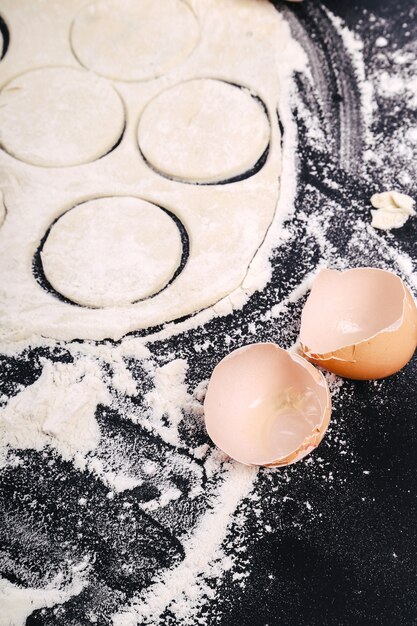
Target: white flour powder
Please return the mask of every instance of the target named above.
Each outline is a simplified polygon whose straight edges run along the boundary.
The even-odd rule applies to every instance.
[[[10,399],[4,408],[0,409],[1,457],[5,463],[7,448],[41,450],[48,445],[55,449],[66,460],[83,457],[97,446],[100,438],[100,431],[95,418],[95,411],[99,403],[109,404],[109,395],[97,363],[86,358],[82,358],[72,364],[53,363],[45,361],[42,373],[37,381]]]
[[[1,609],[0,620],[0,626],[13,626],[25,623],[26,619],[34,610],[45,607],[52,607],[63,603],[72,597],[78,595],[82,590],[87,582],[89,570],[87,562],[82,562],[72,567],[72,579],[69,584],[65,584],[60,573],[58,574],[47,587],[41,589],[37,588],[22,588],[3,579],[0,579],[0,605]]]

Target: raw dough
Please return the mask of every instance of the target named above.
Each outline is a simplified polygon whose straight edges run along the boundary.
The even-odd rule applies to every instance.
[[[186,3],[180,0],[101,0],[96,3],[88,5],[81,11],[74,21],[71,33],[71,42],[74,53],[81,64],[97,73],[112,79],[127,81],[136,81],[150,79],[165,73],[188,56],[196,45],[199,34],[198,23],[195,16]]]
[[[31,164],[51,167],[68,166],[90,162],[106,154],[117,142],[122,134],[125,122],[124,108],[121,99],[114,89],[102,79],[95,77],[83,70],[68,68],[42,68],[20,75],[5,86],[0,93],[0,144],[10,154],[18,159]]]
[[[182,248],[180,233],[173,219],[158,207],[137,198],[117,197],[91,200],[78,206],[64,214],[52,227],[41,252],[41,260],[46,277],[55,290],[74,302],[85,306],[98,307],[125,305],[145,298],[161,290],[172,278],[180,263]]]
[[[383,230],[388,230],[402,227],[407,221],[410,216],[415,216],[417,212],[413,209],[415,202],[410,196],[394,191],[387,191],[378,194],[374,194],[371,198],[371,203],[376,210],[371,209],[372,219],[371,225],[375,228]]]
[[[7,207],[7,216],[0,230],[0,336],[14,339],[35,335],[63,339],[118,339],[127,333],[143,330],[149,336],[151,329],[193,314],[189,324],[196,325],[216,314],[224,314],[239,306],[257,289],[262,288],[269,276],[268,256],[273,235],[288,210],[292,210],[291,197],[294,181],[291,156],[295,137],[288,106],[292,83],[289,71],[304,58],[291,38],[289,27],[269,0],[190,0],[187,4],[197,16],[200,32],[198,43],[187,59],[156,80],[117,83],[117,91],[124,103],[127,127],[120,145],[104,158],[76,167],[30,167],[0,149],[0,185]],[[262,127],[270,122],[268,159],[256,175],[232,184],[197,185],[174,181],[152,169],[140,155],[137,132],[142,112],[159,95],[174,87],[208,78],[256,110]],[[53,235],[63,223],[62,214],[87,200],[100,197],[135,197],[165,208],[178,217],[189,235],[189,256],[179,275],[157,294],[142,290],[144,277],[124,268],[124,275],[136,282],[125,285],[128,293],[106,291],[103,304],[104,282],[97,299],[93,272],[86,265],[82,273],[75,253],[63,236],[61,246],[55,249],[57,262],[61,262],[63,285],[56,283],[53,288],[67,296],[95,306],[75,306],[56,297],[36,281],[33,270],[33,258],[51,224],[58,220],[44,249],[45,270],[52,284],[56,268],[45,259]],[[75,67],[70,71],[86,77],[93,86],[104,82],[93,73],[80,68],[69,44],[71,27],[90,0],[61,0],[44,4],[46,0],[1,0],[2,14],[10,29],[12,45],[0,66],[0,85],[5,85],[18,75],[55,64]],[[244,147],[245,155],[263,152],[252,129],[253,116],[239,118],[239,131],[249,139]],[[100,134],[88,144],[82,133],[77,140],[91,151],[112,126],[115,118],[110,112],[100,124]],[[172,25],[165,20],[163,7],[169,6],[169,0],[155,0],[166,39],[172,36]],[[88,113],[92,128],[99,126],[96,120],[102,102],[96,100],[93,106],[77,113],[83,120]],[[22,146],[26,143],[31,132],[23,121],[12,129]],[[169,254],[171,273],[180,254],[170,239],[162,252]],[[67,280],[72,263],[78,269],[82,293],[74,291],[74,282]],[[282,153],[277,113],[278,104],[287,135]],[[121,261],[108,253],[104,259],[107,268]],[[278,205],[281,164],[285,190]],[[268,115],[250,94],[257,94],[267,108]],[[165,285],[170,275],[169,270],[159,284]],[[31,37],[27,36],[27,23],[31,24]],[[145,298],[132,304],[128,298]],[[118,306],[108,306],[112,302],[127,302]],[[226,84],[243,85],[248,91]],[[157,280],[148,290],[158,289]],[[274,231],[266,235],[272,222]],[[90,260],[93,248],[89,240]],[[77,233],[84,228],[79,222]],[[110,56],[117,57],[118,48]],[[135,6],[145,6],[141,0]]]
[[[189,81],[175,86],[163,92],[151,101],[144,110],[138,128],[138,139],[140,148],[144,156],[151,166],[161,173],[169,177],[191,182],[204,182],[223,181],[245,172],[254,166],[267,148],[270,135],[269,121],[259,100],[255,98],[246,90],[222,81],[207,79]]]

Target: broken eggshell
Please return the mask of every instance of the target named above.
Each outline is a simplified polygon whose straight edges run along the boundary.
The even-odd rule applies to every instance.
[[[324,376],[302,357],[287,351],[272,343],[255,343],[233,351],[215,367],[210,380],[204,404],[204,413],[207,432],[214,443],[232,458],[247,465],[279,466],[294,463],[310,453],[320,442],[329,424],[331,411],[330,393]]]
[[[415,350],[417,341],[417,310],[413,298],[401,279],[392,272],[379,269],[365,267],[341,271],[325,269],[317,276],[303,310],[301,320],[300,339],[304,356],[312,362],[343,377],[357,379],[379,379],[393,374],[401,369],[411,358]]]

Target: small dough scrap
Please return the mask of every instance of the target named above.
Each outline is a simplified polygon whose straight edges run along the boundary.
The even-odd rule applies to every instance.
[[[139,146],[145,158],[152,167],[164,175],[179,180],[202,183],[223,181],[248,171],[255,165],[267,148],[270,137],[269,121],[262,104],[245,89],[218,80],[208,79],[198,79],[179,84],[161,93],[148,103],[141,117],[138,129],[138,138]]]
[[[82,65],[107,78],[125,81],[139,81],[155,78],[165,73],[182,61],[192,52],[199,38],[199,25],[193,12],[183,0],[101,0],[83,8],[74,21],[71,32],[72,47],[77,58]]]
[[[103,156],[117,143],[123,133],[125,118],[123,103],[114,88],[103,80],[83,70],[56,67],[38,69],[22,74],[7,84],[0,92],[0,144],[10,154],[16,158],[27,163],[40,166],[61,167],[77,165],[93,161]]]
[[[180,233],[173,219],[157,206],[137,198],[124,197],[94,199],[79,205],[65,213],[51,228],[41,252],[41,260],[46,278],[56,291],[73,302],[94,308],[126,305],[157,293],[170,281],[178,268],[181,260],[182,246]]]
[[[414,208],[414,201],[410,196],[394,191],[389,191],[378,194],[374,194],[371,198],[371,204],[377,210],[371,210],[372,218],[371,225],[375,228],[383,230],[389,230],[393,228],[399,228],[403,226],[410,216],[416,215]]]

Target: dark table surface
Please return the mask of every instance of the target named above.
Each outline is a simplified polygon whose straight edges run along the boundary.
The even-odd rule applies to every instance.
[[[247,498],[240,504],[236,519],[242,516],[246,522],[231,529],[227,551],[235,557],[237,571],[244,573],[243,579],[226,573],[209,584],[216,590],[215,599],[203,602],[200,624],[232,626],[337,626],[352,625],[411,626],[417,624],[417,361],[415,356],[403,371],[379,383],[346,381],[336,389],[331,431],[310,462],[301,462],[283,471],[260,470],[253,489],[256,499]],[[213,320],[204,327],[152,344],[152,354],[162,362],[168,352],[188,359],[190,389],[209,375],[214,364],[231,349],[245,342],[250,324],[256,324],[257,340],[273,340],[287,347],[296,339],[303,298],[293,304],[279,326],[265,315],[273,303],[285,297],[325,255],[306,231],[298,214],[319,215],[322,206],[346,207],[345,213],[335,212],[326,234],[335,256],[352,265],[378,265],[399,270],[394,252],[405,253],[417,260],[417,219],[391,234],[379,234],[380,240],[368,241],[361,251],[348,244],[359,218],[369,222],[369,195],[391,186],[416,197],[415,165],[398,150],[398,138],[416,123],[416,111],[401,93],[390,99],[375,95],[378,108],[372,126],[373,150],[385,158],[375,162],[363,160],[365,133],[359,105],[360,88],[354,61],[321,3],[309,0],[284,9],[295,33],[307,51],[315,68],[313,92],[301,76],[297,85],[306,105],[318,109],[328,141],[325,150],[308,141],[304,117],[299,114],[299,178],[295,212],[290,224],[299,234],[299,238],[275,250],[273,278],[263,292],[254,294],[243,310]],[[140,588],[148,585],[153,575],[183,558],[181,542],[163,527],[152,523],[137,509],[135,542],[128,527],[116,522],[122,510],[121,498],[106,499],[107,489],[89,474],[81,473],[49,452],[19,451],[23,464],[5,469],[0,482],[0,508],[3,519],[2,574],[16,584],[26,585],[25,571],[38,576],[40,587],[47,582],[47,574],[58,570],[65,557],[77,558],[87,551],[96,553],[90,586],[58,609],[37,610],[27,621],[27,625],[90,625],[89,614],[94,611],[101,625]],[[416,4],[411,0],[400,2],[326,0],[324,4],[362,38],[365,63],[374,83],[381,72],[397,72],[391,53],[398,50],[416,51]],[[42,358],[67,362],[72,359],[62,343],[55,348],[37,348],[14,358],[1,356],[2,376],[0,391],[8,397],[40,376]],[[138,443],[156,458],[161,452],[159,443],[121,419],[116,410],[96,415],[103,431],[119,433],[128,449]],[[149,556],[148,567],[128,577],[123,573],[120,547]],[[172,513],[191,527],[199,513],[190,509]],[[196,445],[208,441],[204,433],[183,432],[184,440]],[[128,365],[136,379],[146,388],[146,373],[132,360]],[[157,624],[182,624],[168,608]],[[203,354],[194,352],[193,343],[210,338],[210,348]],[[77,503],[81,494],[89,493],[90,506],[82,511]],[[130,495],[132,502],[153,497],[140,489]],[[377,36],[387,37],[388,45],[384,51],[374,45]],[[24,541],[19,530],[22,519],[31,520]],[[188,476],[177,475],[177,481],[186,494]],[[239,537],[246,551],[237,551],[233,537]],[[77,539],[77,529],[83,527],[82,539]],[[408,185],[403,171],[410,170]]]

